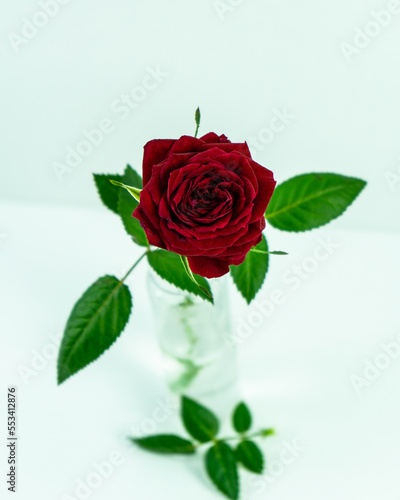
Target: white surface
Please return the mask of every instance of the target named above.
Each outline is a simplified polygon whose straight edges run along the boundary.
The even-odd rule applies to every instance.
[[[255,303],[248,310],[236,292],[233,296],[236,321],[250,321],[249,315],[278,288],[286,300],[238,347],[240,367],[240,394],[253,409],[256,426],[275,426],[278,435],[263,442],[270,472],[258,479],[242,472],[243,499],[288,500],[295,498],[311,500],[397,499],[400,404],[398,390],[400,379],[400,356],[358,395],[351,382],[352,375],[362,376],[366,360],[374,361],[382,351],[381,345],[399,338],[400,235],[340,231],[339,220],[326,229],[300,235],[289,235],[269,229],[267,234],[271,248],[289,250],[290,256],[272,258],[270,273]],[[134,299],[134,314],[122,337],[103,358],[58,388],[55,381],[55,349],[49,335],[61,331],[75,299],[98,277],[109,272],[121,276],[138,255],[117,218],[105,209],[84,210],[4,203],[0,207],[0,229],[5,236],[0,243],[0,300],[1,334],[0,364],[2,371],[1,419],[5,436],[5,402],[7,385],[18,385],[19,484],[18,497],[22,500],[47,500],[79,498],[75,495],[76,479],[86,480],[95,470],[92,464],[108,460],[111,451],[119,451],[125,460],[89,497],[100,500],[141,498],[146,500],[171,499],[221,499],[203,473],[200,459],[166,459],[137,450],[126,442],[126,435],[148,430],[154,410],[166,401],[167,394],[161,376],[157,346],[153,336],[144,286],[145,266],[138,268],[129,281]],[[293,265],[311,265],[308,259],[319,247],[321,239],[339,245],[294,291],[290,281]],[[290,465],[279,468],[279,458],[283,448],[295,440],[303,449]],[[25,384],[20,370],[33,364],[36,352],[48,354],[50,358]],[[174,410],[154,431],[183,432]],[[5,459],[5,441],[0,459]]]
[[[399,230],[398,203],[400,191],[399,144],[400,95],[398,91],[400,46],[400,15],[393,15],[387,26],[347,63],[341,48],[342,43],[352,44],[358,28],[362,29],[374,19],[372,12],[386,10],[391,0],[337,0],[333,2],[280,0],[275,2],[262,0],[149,0],[145,1],[119,0],[65,1],[58,14],[15,52],[8,36],[21,35],[25,17],[30,21],[41,9],[38,0],[20,0],[16,2],[2,2],[0,21],[0,51],[3,76],[0,82],[2,134],[0,195],[7,198],[96,207],[96,193],[91,188],[91,172],[122,171],[127,161],[140,169],[143,144],[153,138],[174,137],[194,132],[193,112],[199,104],[202,112],[201,133],[212,131],[227,134],[233,141],[251,140],[269,126],[276,113],[285,109],[293,116],[268,144],[251,148],[257,160],[271,169],[279,182],[299,173],[310,171],[331,171],[366,178],[370,186],[341,224],[348,229]],[[76,148],[86,130],[97,128],[102,118],[110,119],[115,127],[84,161],[59,183],[53,169],[54,162],[64,162],[68,146]],[[143,82],[149,70],[158,66],[165,76],[124,119],[117,100]],[[219,17],[215,5],[227,5],[227,11]],[[384,176],[392,173],[392,190]]]

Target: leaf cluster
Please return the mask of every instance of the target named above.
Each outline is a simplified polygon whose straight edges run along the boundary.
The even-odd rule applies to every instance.
[[[220,423],[217,417],[212,411],[191,398],[183,396],[181,400],[181,418],[184,426],[190,437],[187,438],[172,434],[159,434],[140,438],[130,437],[131,441],[141,448],[155,453],[192,455],[196,453],[201,446],[206,445],[207,449],[204,455],[204,464],[206,472],[213,483],[224,495],[233,500],[237,500],[239,496],[240,485],[239,474],[239,466],[243,467],[249,471],[260,475],[264,469],[264,459],[260,447],[254,442],[253,437],[265,437],[274,433],[273,429],[265,429],[249,434],[252,423],[252,417],[248,406],[243,402],[239,403],[235,408],[232,414],[232,426],[236,432],[236,436],[224,438],[219,436]],[[236,441],[235,446],[230,443]]]

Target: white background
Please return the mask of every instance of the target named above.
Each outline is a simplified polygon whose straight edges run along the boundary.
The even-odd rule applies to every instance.
[[[225,1],[70,1],[25,43],[14,42],[25,24],[43,10],[38,2],[23,0],[2,5],[0,20],[2,71],[0,218],[2,378],[4,403],[6,385],[19,385],[20,398],[19,498],[53,500],[74,492],[76,478],[85,479],[92,471],[92,463],[106,460],[112,450],[121,450],[125,461],[101,487],[92,492],[93,498],[196,498],[219,498],[201,474],[200,465],[150,456],[126,446],[124,436],[148,417],[166,394],[158,366],[157,347],[146,323],[148,307],[143,297],[126,337],[100,362],[59,388],[55,387],[55,359],[48,360],[41,371],[25,385],[18,368],[31,365],[35,355],[51,342],[49,335],[61,331],[73,302],[91,282],[104,273],[122,274],[137,255],[116,218],[101,206],[90,173],[118,173],[129,163],[140,170],[143,144],[153,138],[173,138],[194,132],[193,111],[200,105],[202,116],[201,132],[225,133],[232,141],[254,141],[254,136],[270,137],[258,147],[251,146],[255,159],[272,170],[279,183],[295,174],[312,171],[330,171],[363,178],[369,185],[346,214],[324,230],[293,237],[269,229],[270,246],[291,252],[287,260],[274,259],[270,274],[258,298],[267,299],[273,289],[282,287],[282,275],[314,253],[319,237],[330,237],[340,245],[294,292],[286,288],[287,301],[239,349],[242,391],[261,425],[272,425],[281,431],[264,448],[271,461],[277,460],[283,443],[297,438],[307,450],[264,490],[247,484],[246,496],[276,500],[297,498],[398,499],[397,467],[399,450],[399,361],[395,361],[358,395],[351,383],[352,374],[362,375],[365,359],[373,361],[382,351],[381,344],[395,341],[400,332],[398,313],[399,294],[400,98],[399,85],[400,15],[380,15],[386,26],[377,28],[375,37],[359,34],[377,27],[369,23],[391,2],[370,0],[294,1]],[[114,129],[79,165],[60,177],[55,174],[55,163],[65,164],[68,147],[76,150],[86,131],[97,128],[102,119],[112,120]],[[134,90],[142,99],[124,120],[115,107],[122,96]],[[150,69],[163,74],[154,89],[139,93]],[[277,133],[270,134],[272,118],[286,110],[291,117]],[[139,299],[144,274],[141,269],[131,286]],[[178,430],[175,416],[164,423],[162,430]],[[249,313],[235,294],[239,317]],[[346,58],[343,43],[353,45],[356,53]],[[5,490],[4,475],[0,487]]]

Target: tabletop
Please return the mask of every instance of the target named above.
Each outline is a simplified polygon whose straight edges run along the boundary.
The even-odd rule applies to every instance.
[[[247,500],[338,499],[398,499],[398,472],[400,403],[397,386],[400,381],[400,326],[399,309],[400,285],[400,234],[337,231],[335,222],[326,228],[298,235],[288,234],[270,228],[266,233],[271,249],[288,251],[288,256],[272,256],[268,276],[255,301],[248,307],[231,285],[232,317],[237,328],[252,321],[251,313],[266,307],[263,317],[237,345],[238,381],[232,392],[207,401],[229,427],[228,408],[241,398],[252,408],[255,426],[274,427],[277,433],[261,443],[267,461],[264,475],[256,476],[241,471],[241,498]],[[202,456],[165,458],[136,449],[126,438],[146,434],[150,431],[182,433],[177,398],[169,393],[163,377],[160,354],[154,332],[146,283],[146,263],[129,278],[134,307],[128,326],[114,346],[96,362],[58,387],[56,383],[56,358],[62,332],[73,303],[91,283],[104,274],[122,276],[139,254],[115,215],[104,210],[80,209],[40,204],[3,202],[0,206],[1,343],[0,360],[2,375],[1,418],[6,436],[6,387],[15,386],[17,397],[17,447],[18,465],[17,488],[21,500],[94,499],[215,499],[222,498],[208,480],[202,466]],[[5,437],[1,457],[3,471],[6,466]],[[165,418],[154,420],[155,410]]]

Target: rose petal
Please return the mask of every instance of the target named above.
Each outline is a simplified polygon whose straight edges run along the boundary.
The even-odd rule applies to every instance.
[[[222,135],[218,136],[218,135],[212,132],[206,134],[199,139],[207,143],[230,143],[229,139],[224,135]]]
[[[160,163],[161,161],[165,160],[169,152],[176,140],[168,139],[157,139],[149,141],[145,144],[144,148],[143,163],[142,167],[143,181],[144,187],[151,178],[153,166]]]
[[[151,245],[166,249],[167,248],[160,236],[160,231],[156,228],[153,225],[146,215],[146,213],[142,210],[140,206],[138,206],[133,213],[132,216],[137,218],[139,221],[141,226],[145,232],[148,240]]]
[[[188,257],[188,262],[191,269],[193,273],[198,274],[206,278],[216,278],[224,275],[229,272],[229,265],[227,261],[213,258],[205,257]]]
[[[237,143],[225,142],[227,143],[210,144],[204,145],[201,150],[205,150],[210,147],[214,146],[225,152],[237,152],[242,154],[249,158],[251,158],[251,153],[248,147],[247,143]]]
[[[252,160],[251,159],[250,164],[253,169],[255,175],[257,179],[259,188],[257,197],[254,201],[254,205],[252,215],[252,222],[264,216],[267,207],[274,191],[275,186],[276,182],[271,171]]]
[[[190,136],[184,135],[179,138],[175,143],[171,149],[169,153],[192,153],[200,150],[203,144],[202,140]]]

